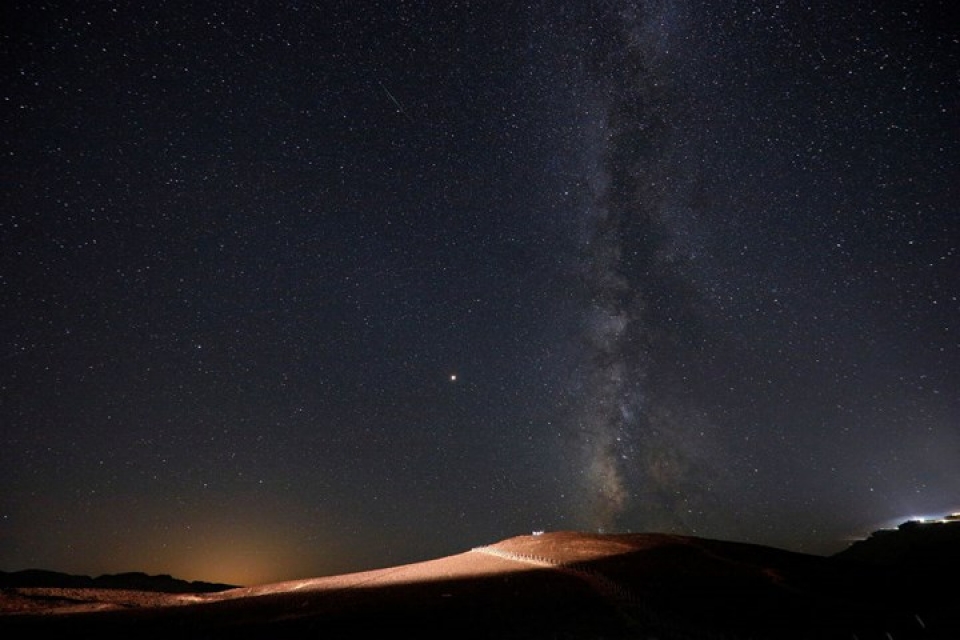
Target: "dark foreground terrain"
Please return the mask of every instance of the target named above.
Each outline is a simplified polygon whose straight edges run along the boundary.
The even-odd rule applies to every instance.
[[[909,523],[892,532],[881,532],[833,557],[811,556],[755,545],[663,534],[595,534],[560,532],[518,537],[436,560],[366,572],[244,588],[196,583],[205,589],[186,593],[180,580],[164,592],[162,582],[152,581],[150,590],[96,586],[16,586],[16,574],[1,574],[0,637],[117,638],[393,638],[625,638],[696,639],[700,638],[851,639],[960,638],[960,588],[957,583],[960,521],[934,524]]]

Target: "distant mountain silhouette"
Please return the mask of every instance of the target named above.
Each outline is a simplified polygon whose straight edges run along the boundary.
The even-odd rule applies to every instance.
[[[95,577],[35,569],[12,572],[0,571],[0,588],[53,588],[120,589],[164,593],[207,593],[223,591],[237,587],[233,585],[176,579],[169,575],[150,575],[140,572],[129,572],[117,574],[107,574]]]

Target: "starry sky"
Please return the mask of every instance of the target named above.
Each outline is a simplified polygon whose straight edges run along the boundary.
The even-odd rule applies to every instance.
[[[349,572],[434,558],[536,530],[669,531],[827,555],[893,520],[960,509],[960,49],[951,2],[650,1],[429,2],[352,0],[157,2],[7,2],[0,11],[0,570],[39,568],[91,575],[132,570],[244,585]]]

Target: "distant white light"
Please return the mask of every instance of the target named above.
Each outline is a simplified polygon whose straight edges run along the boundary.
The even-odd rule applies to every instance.
[[[880,528],[886,529],[895,528],[906,522],[915,522],[923,524],[949,523],[960,520],[960,514],[954,511],[952,511],[946,515],[942,513],[938,514],[915,514],[894,519],[889,520],[883,523]]]
[[[451,382],[456,382],[457,380],[457,375],[455,374],[451,374],[449,378]]]

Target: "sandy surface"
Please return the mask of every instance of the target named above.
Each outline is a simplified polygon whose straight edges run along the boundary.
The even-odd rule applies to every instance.
[[[172,594],[100,589],[17,588],[0,591],[0,637],[35,637],[39,632],[86,637],[227,638],[282,637],[387,637],[401,632],[416,637],[496,638],[705,638],[721,634],[728,638],[884,638],[957,638],[960,630],[950,595],[895,583],[884,574],[854,568],[822,558],[750,545],[658,534],[602,535],[559,532],[513,538],[444,558],[371,571],[226,590],[214,593]]]

